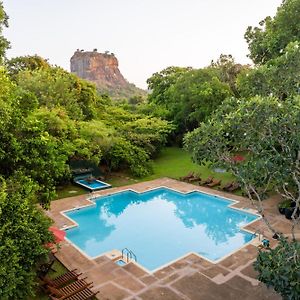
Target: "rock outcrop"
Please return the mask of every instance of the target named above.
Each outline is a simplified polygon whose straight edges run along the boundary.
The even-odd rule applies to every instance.
[[[109,54],[108,52],[104,53],[99,53],[96,49],[93,51],[89,51],[77,50],[73,55],[70,60],[71,66],[71,72],[84,79],[95,83],[99,91],[103,93],[107,93],[114,97],[120,98],[121,97],[130,97],[134,95],[142,95],[146,92],[140,89],[129,83],[123,76],[120,71],[118,67],[118,61],[113,53]]]

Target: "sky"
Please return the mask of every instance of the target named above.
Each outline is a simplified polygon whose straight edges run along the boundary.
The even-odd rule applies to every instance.
[[[147,87],[146,81],[153,73],[158,72],[169,66],[188,66],[196,68],[204,67],[210,64],[211,60],[217,60],[220,54],[232,54],[237,62],[242,63],[252,62],[247,58],[248,50],[244,35],[248,26],[257,26],[260,21],[269,15],[274,16],[277,8],[283,0],[105,0],[2,0],[6,12],[9,16],[9,28],[4,30],[4,35],[11,43],[11,49],[7,51],[7,56],[11,57],[37,54],[48,59],[51,64],[58,65],[69,71],[70,67],[70,59],[77,48],[92,51],[95,47],[100,52],[111,51],[118,57],[120,71],[128,81],[144,89]]]

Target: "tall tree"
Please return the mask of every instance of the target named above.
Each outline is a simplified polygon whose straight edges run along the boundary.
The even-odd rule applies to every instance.
[[[45,259],[49,251],[43,246],[54,240],[48,229],[51,223],[49,219],[39,210],[35,204],[35,192],[37,187],[32,180],[24,176],[20,173],[16,173],[14,176],[6,180],[0,177],[0,276],[0,299],[6,300],[32,299],[36,283],[36,265]]]
[[[15,75],[20,72],[25,70],[29,70],[31,71],[42,68],[49,68],[50,66],[46,59],[44,59],[37,55],[33,55],[35,56],[21,56],[10,59],[5,62],[5,65],[9,74],[11,75]]]
[[[0,66],[3,62],[3,61],[5,54],[6,49],[8,49],[10,44],[6,38],[2,35],[3,29],[4,27],[8,27],[8,17],[4,10],[2,0],[0,3]]]
[[[179,78],[191,69],[192,68],[185,68],[172,66],[165,69],[159,72],[155,73],[147,80],[148,88],[151,92],[148,97],[149,103],[153,102],[157,104],[166,104],[168,101],[168,93],[167,95],[168,90],[172,85],[176,83]]]
[[[280,232],[280,229],[270,222],[265,213],[263,200],[267,190],[271,189],[275,190],[285,199],[294,204],[291,227],[291,233],[287,236],[279,234],[282,241],[274,251],[270,250],[267,254],[261,252],[256,263],[256,267],[260,272],[260,280],[270,285],[286,299],[297,299],[300,290],[299,271],[300,260],[299,253],[299,243],[296,239],[295,231],[299,230],[300,216],[299,212],[300,206],[300,97],[296,96],[295,98],[284,102],[272,97],[255,97],[250,99],[228,100],[224,103],[208,122],[201,124],[199,128],[185,136],[185,146],[192,154],[193,159],[200,164],[208,161],[217,166],[222,166],[235,175],[246,191],[250,200],[262,217],[273,234]],[[247,159],[241,163],[236,163],[232,157],[239,151],[248,151]],[[289,242],[284,241],[284,237],[288,237],[293,241]]]
[[[210,67],[206,69],[191,70],[180,77],[168,90],[167,94],[169,99],[166,105],[170,113],[171,118],[177,127],[177,132],[180,134],[184,133],[195,128],[203,121],[208,118],[213,111],[223,102],[225,98],[232,94],[228,85],[220,80],[218,72]]]
[[[238,91],[242,97],[252,97],[256,95],[267,96],[272,95],[282,100],[299,94],[300,90],[300,41],[289,43],[281,56],[271,59],[264,64],[256,68],[243,71],[238,77],[237,82]]]
[[[220,73],[220,80],[221,80],[229,85],[232,91],[235,96],[239,96],[239,93],[237,87],[237,78],[240,73],[249,70],[249,66],[236,63],[232,55],[227,55],[221,54],[218,60],[216,61],[212,61],[210,66],[213,68],[217,69]]]
[[[278,9],[276,14],[273,18],[269,16],[267,17],[259,23],[260,27],[254,27],[249,26],[245,34],[246,41],[248,42],[250,53],[250,58],[257,64],[263,64],[272,59],[282,55],[285,48],[291,42],[300,41],[300,28],[299,24],[300,6],[300,0],[284,0]]]

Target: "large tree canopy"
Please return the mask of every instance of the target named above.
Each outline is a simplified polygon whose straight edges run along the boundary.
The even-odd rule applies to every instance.
[[[237,79],[238,75],[242,72],[245,72],[250,69],[248,65],[242,65],[235,62],[235,60],[232,55],[227,55],[221,54],[218,60],[214,61],[212,61],[210,66],[216,70],[221,75],[219,75],[222,82],[226,83],[229,85],[232,92],[235,96],[239,96],[239,93],[237,87]]]
[[[194,160],[199,163],[208,161],[225,167],[235,174],[250,194],[254,193],[256,199],[261,200],[265,191],[271,188],[275,189],[285,197],[295,202],[296,206],[300,207],[300,98],[299,96],[290,101],[282,103],[275,98],[264,98],[258,97],[237,101],[233,99],[226,101],[214,116],[208,121],[192,132],[186,135],[185,146],[192,154]],[[248,158],[244,163],[236,164],[232,158],[239,151],[248,151]],[[296,224],[298,218],[295,212],[293,229]],[[259,211],[263,214],[263,207],[258,207]]]
[[[197,127],[201,121],[207,119],[212,112],[220,105],[225,98],[232,94],[229,85],[220,79],[220,72],[216,67],[196,70],[188,68],[185,69],[172,67],[155,74],[148,80],[149,87],[151,87],[152,92],[149,96],[149,101],[162,106],[168,111],[166,118],[173,121],[176,128],[176,132],[179,137],[184,133]]]
[[[169,100],[167,93],[169,88],[174,84],[175,84],[180,77],[190,70],[192,69],[190,68],[185,68],[172,66],[165,69],[159,72],[155,73],[147,80],[148,88],[151,92],[148,97],[149,103],[153,102],[157,104],[167,104]]]
[[[17,57],[10,59],[5,62],[5,65],[9,74],[13,76],[22,71],[27,70],[33,71],[42,68],[50,68],[49,62],[41,57],[37,55],[33,55],[35,56],[23,56]]]
[[[259,23],[260,27],[248,27],[245,36],[249,46],[250,54],[250,58],[257,64],[263,64],[272,59],[282,55],[285,48],[291,42],[300,41],[300,28],[299,24],[300,6],[300,0],[283,0],[282,4],[278,9],[275,18],[267,17]]]
[[[31,180],[18,173],[6,181],[0,176],[0,274],[0,298],[4,300],[9,300],[30,299],[34,292],[36,281],[36,269],[37,263],[45,259],[49,250],[43,246],[54,240],[48,229],[51,223],[49,219],[35,206],[35,192],[37,188],[36,184]]]
[[[5,37],[3,37],[2,32],[4,27],[8,27],[8,17],[3,8],[3,4],[1,0],[0,2],[0,66],[3,62],[3,61],[6,49],[9,48],[9,43]]]
[[[265,64],[253,69],[244,70],[238,77],[237,83],[239,94],[243,97],[251,97],[256,95],[267,96],[273,95],[284,101],[287,97],[292,97],[300,93],[300,40],[298,41],[289,43],[283,52],[283,55],[269,60]]]

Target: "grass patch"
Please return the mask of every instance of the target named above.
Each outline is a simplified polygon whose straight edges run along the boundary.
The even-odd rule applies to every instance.
[[[58,186],[56,192],[57,192],[57,196],[54,200],[60,199],[68,197],[76,196],[84,194],[87,194],[88,192],[87,190],[76,185],[70,183],[70,184],[62,186]]]
[[[46,276],[52,279],[63,274],[68,271],[64,266],[64,265],[59,262],[60,261],[55,260],[54,265],[53,263],[52,268],[56,271],[50,270],[49,272]],[[38,287],[35,297],[29,299],[32,300],[48,300],[50,299],[48,295],[43,291],[39,288]]]
[[[153,174],[142,178],[134,178],[129,175],[125,173],[121,173],[115,174],[118,176],[113,176],[106,181],[113,186],[121,186],[135,183],[145,181],[151,180],[163,177],[168,177],[176,179],[179,179],[179,177],[187,175],[189,172],[193,171],[201,174],[201,178],[205,179],[209,176],[213,176],[214,178],[221,179],[223,184],[228,182],[234,180],[234,176],[228,172],[222,173],[218,173],[210,169],[208,165],[204,166],[200,166],[192,162],[191,159],[190,154],[180,148],[176,147],[167,147],[162,150],[160,154],[153,162]]]
[[[190,154],[181,148],[175,147],[166,147],[161,152],[157,158],[152,162],[153,172],[150,176],[139,178],[134,178],[127,172],[112,173],[105,181],[115,187],[128,185],[140,182],[152,180],[164,177],[167,177],[177,179],[188,174],[189,172],[193,171],[201,174],[201,178],[205,179],[210,176],[212,176],[217,179],[221,179],[223,185],[230,181],[234,180],[234,176],[228,172],[222,173],[214,172],[208,165],[200,166],[192,162],[191,159]],[[74,184],[71,184],[63,186],[57,188],[57,199],[60,199],[89,193],[88,191]]]

